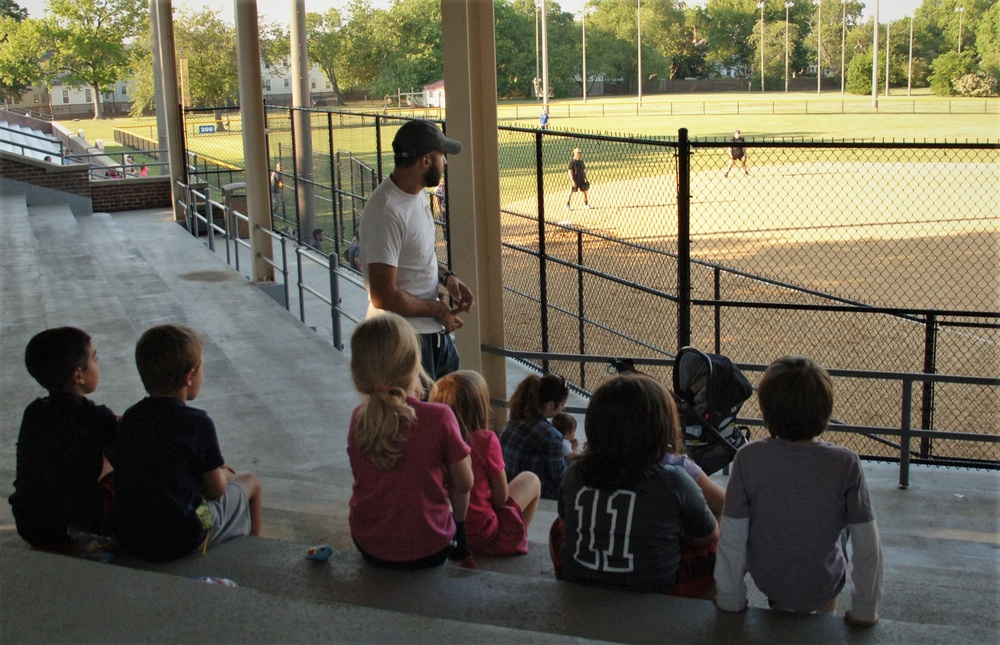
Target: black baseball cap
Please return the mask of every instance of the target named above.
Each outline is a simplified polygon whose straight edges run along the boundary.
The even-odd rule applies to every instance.
[[[447,138],[437,126],[427,120],[412,120],[407,122],[399,128],[393,140],[392,145],[395,156],[408,159],[418,157],[432,151],[436,150],[449,154],[459,154],[462,149],[462,144],[458,141]]]

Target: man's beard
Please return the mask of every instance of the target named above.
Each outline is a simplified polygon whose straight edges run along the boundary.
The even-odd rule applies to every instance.
[[[428,188],[436,187],[440,181],[443,172],[435,166],[427,170],[424,175],[424,186]]]

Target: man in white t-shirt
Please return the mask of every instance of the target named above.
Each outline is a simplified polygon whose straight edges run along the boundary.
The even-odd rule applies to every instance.
[[[363,211],[360,229],[360,255],[365,286],[369,297],[368,318],[389,310],[403,316],[420,335],[424,368],[433,380],[459,369],[459,358],[450,334],[464,324],[457,314],[470,311],[474,303],[472,291],[437,259],[435,248],[435,225],[426,188],[436,187],[447,163],[446,154],[457,154],[463,149],[460,142],[446,138],[437,126],[425,120],[412,120],[399,128],[393,141],[395,167],[391,175],[372,192]],[[451,300],[451,305],[439,298],[439,286],[443,286]]]

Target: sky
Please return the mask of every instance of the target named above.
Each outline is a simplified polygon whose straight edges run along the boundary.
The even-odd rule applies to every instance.
[[[880,22],[884,23],[888,20],[894,21],[907,16],[912,16],[915,8],[921,4],[922,0],[866,0],[866,8],[863,13],[864,19],[873,14],[876,2],[880,5]],[[287,25],[290,19],[293,0],[258,0],[258,10],[262,18]],[[173,0],[175,9],[186,7],[197,9],[204,5],[220,11],[232,18],[234,0]],[[343,8],[349,4],[349,0],[305,0],[306,11],[323,13],[331,7]],[[28,10],[31,17],[38,18],[43,16],[47,0],[14,0],[22,7]],[[555,0],[565,12],[579,13],[587,0]],[[385,8],[389,6],[392,0],[372,0],[372,5]],[[685,0],[689,4],[705,5],[705,0]]]

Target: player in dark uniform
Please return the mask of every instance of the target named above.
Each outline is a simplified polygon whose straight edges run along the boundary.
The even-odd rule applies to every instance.
[[[582,152],[580,148],[573,148],[573,156],[568,165],[568,172],[571,183],[571,187],[570,192],[567,198],[566,210],[571,210],[571,198],[576,191],[581,191],[583,195],[585,208],[589,209],[588,193],[590,184],[587,178],[585,164],[582,158]]]
[[[746,165],[746,154],[743,146],[744,142],[740,130],[736,130],[733,137],[730,141],[731,145],[728,149],[730,160],[724,176],[728,177],[729,172],[738,161],[741,165],[746,176],[750,175]]]

